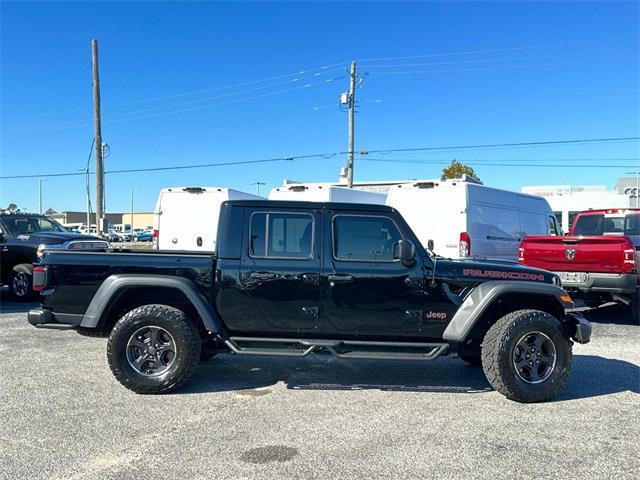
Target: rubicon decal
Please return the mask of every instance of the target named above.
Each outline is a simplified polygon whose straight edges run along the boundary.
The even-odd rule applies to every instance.
[[[490,278],[511,280],[532,281],[537,281],[544,282],[545,278],[543,274],[523,272],[488,270],[466,268],[462,270],[464,276],[468,276],[484,278]]]

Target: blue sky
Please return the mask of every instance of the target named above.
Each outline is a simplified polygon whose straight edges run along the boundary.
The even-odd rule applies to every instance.
[[[380,2],[376,3],[246,2],[1,2],[2,176],[78,171],[85,166],[93,135],[91,114],[90,39],[99,39],[103,113],[103,139],[111,145],[106,170],[249,160],[346,150],[348,117],[337,106],[338,95],[347,88],[346,62],[357,59],[359,72],[368,73],[357,93],[360,104],[356,120],[356,150],[639,136],[638,2]],[[473,164],[485,184],[519,190],[522,185],[557,184],[614,184],[618,175],[639,168],[639,142],[617,143],[374,154],[356,160],[355,180],[438,177],[443,165],[421,161],[447,162],[454,158]],[[159,188],[181,185],[227,186],[253,192],[252,182],[265,181],[270,189],[286,178],[307,181],[335,181],[345,156],[276,163],[253,164],[190,170],[106,175],[107,211],[121,211],[129,209],[129,189],[136,186],[136,209],[152,211]],[[44,180],[44,208],[84,210],[84,177],[63,177]],[[0,207],[12,202],[32,211],[38,207],[36,179],[0,180]],[[547,164],[576,165],[572,167],[535,167],[535,159]],[[511,167],[486,164],[503,162],[528,165]],[[610,168],[584,168],[584,164],[606,165]]]

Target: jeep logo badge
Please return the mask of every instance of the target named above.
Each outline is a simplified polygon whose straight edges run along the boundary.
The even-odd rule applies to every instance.
[[[575,258],[576,254],[576,250],[574,249],[566,249],[565,251],[565,255],[568,260],[572,260]]]

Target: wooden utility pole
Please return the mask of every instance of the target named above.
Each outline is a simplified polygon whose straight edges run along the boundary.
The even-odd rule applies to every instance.
[[[351,64],[350,73],[350,85],[348,101],[348,105],[349,109],[348,114],[348,125],[349,129],[348,138],[348,153],[347,176],[347,182],[348,188],[353,188],[354,154],[354,144],[355,140],[354,138],[355,100],[356,67],[356,63],[354,60]]]
[[[103,150],[101,132],[100,92],[98,57],[98,49],[97,40],[93,38],[92,43],[92,66],[94,115],[94,133],[96,153],[96,219],[97,235],[100,236],[102,232],[102,221],[104,213],[104,175]],[[88,225],[89,230],[90,232],[90,225]]]

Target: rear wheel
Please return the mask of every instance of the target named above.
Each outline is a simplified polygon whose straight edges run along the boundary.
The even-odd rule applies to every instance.
[[[170,392],[183,384],[189,377],[200,358],[201,350],[201,340],[196,326],[181,310],[164,305],[145,305],[130,311],[116,323],[110,335],[107,348],[107,354],[109,365],[116,379],[127,388],[137,393],[153,394]]]
[[[562,332],[560,322],[549,313],[533,310],[520,310],[508,314],[500,319],[490,328],[485,337],[482,349],[482,362],[485,374],[492,387],[510,399],[524,403],[540,402],[549,400],[558,395],[563,388],[571,369],[572,361],[571,343]]]
[[[12,271],[9,276],[9,293],[14,300],[21,302],[33,301],[36,297],[36,293],[32,290],[33,284],[33,278],[31,274],[23,271]]]

